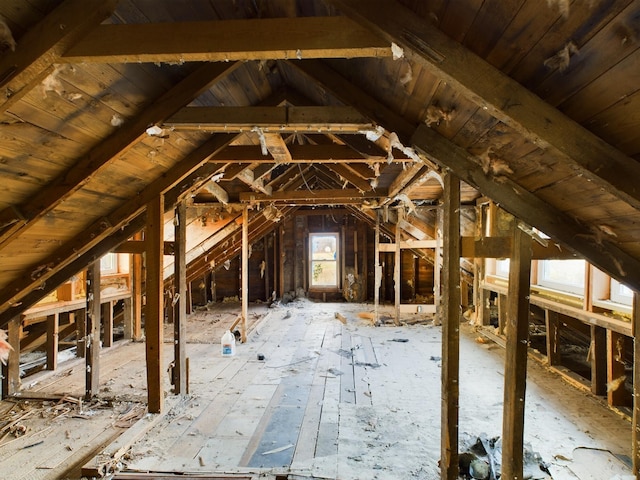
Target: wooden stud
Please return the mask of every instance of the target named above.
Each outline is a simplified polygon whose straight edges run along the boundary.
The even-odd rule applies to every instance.
[[[132,297],[128,297],[123,300],[123,331],[125,340],[133,340],[133,326],[134,322],[133,307]]]
[[[502,335],[505,333],[505,328],[507,324],[508,320],[508,308],[509,303],[507,295],[498,294],[497,299],[498,321],[498,333]]]
[[[249,218],[248,206],[245,206],[243,210],[242,237],[242,312],[241,339],[242,343],[246,343],[247,339],[248,302],[249,296],[249,271],[248,266],[249,244],[248,240]]]
[[[526,384],[529,325],[529,306],[531,263],[531,238],[520,228],[514,225],[513,246],[510,262],[507,320],[505,368],[502,459],[502,475],[504,479],[523,480],[524,413]]]
[[[560,365],[561,361],[560,342],[560,328],[559,313],[549,309],[545,309],[546,338],[547,364],[550,366]]]
[[[434,280],[433,284],[434,298],[434,304],[439,307],[440,307],[442,299],[442,274],[443,264],[442,253],[444,240],[443,221],[443,206],[439,206],[436,211],[436,221],[437,225],[436,232],[436,245],[434,251]],[[442,322],[443,311],[441,310],[436,313],[434,320],[434,325],[440,325]]]
[[[76,334],[76,356],[79,358],[85,358],[86,348],[87,335],[86,326],[86,318],[87,312],[86,308],[81,308],[83,309],[76,310],[75,314]]]
[[[285,284],[284,265],[285,260],[284,243],[284,226],[280,225],[278,230],[279,234],[278,250],[279,254],[278,270],[279,278],[279,295],[281,298],[284,293]]]
[[[101,310],[102,314],[103,334],[103,339],[102,346],[106,348],[113,346],[113,301],[108,301],[101,304]]]
[[[376,325],[379,323],[379,310],[380,292],[382,281],[382,266],[380,260],[380,213],[376,210],[376,218],[374,238],[374,321]]]
[[[87,270],[86,283],[85,350],[85,398],[88,402],[98,393],[99,385],[99,366],[100,344],[100,331],[101,303],[100,299],[101,293],[101,284],[100,261],[98,260],[91,264]]]
[[[131,270],[132,280],[132,297],[133,319],[133,329],[132,333],[134,341],[140,341],[142,337],[142,290],[143,268],[143,259],[141,255],[132,255],[132,266]],[[142,240],[142,233],[139,232],[134,235],[134,240]]]
[[[440,467],[442,480],[457,480],[459,471],[458,458],[459,377],[460,323],[460,217],[460,180],[453,174],[448,172],[444,174],[443,234],[445,241],[443,247],[443,280],[444,292],[442,306],[442,360],[441,409],[441,450]]]
[[[146,240],[147,244],[146,259],[146,304],[145,325],[148,401],[148,412],[153,413],[161,413],[163,406],[164,397],[162,385],[163,371],[162,365],[164,296],[163,283],[164,197],[161,195],[147,205],[147,213]]]
[[[55,313],[47,316],[47,342],[46,357],[47,359],[46,370],[56,370],[57,366],[57,359],[59,339],[59,313]]]
[[[270,296],[269,269],[269,265],[268,242],[268,236],[265,236],[263,240],[264,268],[263,277],[265,289],[265,301],[270,301]]]
[[[21,387],[20,374],[20,341],[22,334],[22,322],[20,317],[14,317],[9,322],[7,326],[7,341],[12,348],[9,353],[9,357],[6,365],[2,365],[2,398],[5,399],[19,392]]]
[[[591,340],[590,357],[591,371],[591,392],[595,395],[605,395],[607,392],[607,329],[594,325],[590,325]]]
[[[633,473],[636,477],[636,479],[640,477],[640,341],[637,340],[640,335],[640,293],[635,290],[633,300],[633,315],[632,319],[634,335],[633,390],[633,404],[632,427],[632,453]]]
[[[395,307],[394,322],[395,325],[400,325],[401,281],[401,240],[402,242],[401,233],[401,229],[396,223],[395,234],[395,243],[394,266],[394,309]],[[404,213],[403,206],[397,209],[398,217],[398,223],[403,219]]]
[[[186,306],[187,293],[186,268],[186,257],[187,245],[186,241],[187,231],[187,208],[185,202],[180,202],[174,211],[176,220],[174,232],[175,242],[174,284],[175,288],[173,301],[174,309],[174,352],[173,385],[175,394],[186,394],[188,390],[186,356],[186,325],[187,321]],[[213,299],[215,303],[215,295]]]

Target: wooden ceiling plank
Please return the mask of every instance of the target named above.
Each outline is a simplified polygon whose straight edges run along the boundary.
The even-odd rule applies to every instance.
[[[332,16],[328,17],[308,17],[162,23],[129,25],[125,24],[101,25],[64,54],[64,60],[68,62],[134,63],[147,62],[177,62],[205,61],[209,62],[309,58],[391,57],[391,44],[346,17]]]
[[[560,211],[507,178],[503,178],[499,183],[491,175],[485,175],[480,166],[468,152],[442,137],[426,126],[419,126],[412,140],[412,145],[433,161],[441,163],[443,167],[449,168],[466,182],[478,188],[483,194],[492,199],[515,216],[540,230],[586,258],[591,263],[611,276],[635,289],[640,290],[640,262],[622,250],[616,245],[595,235],[591,230],[576,219]]]
[[[241,132],[286,133],[322,132],[353,133],[372,130],[374,126],[371,121],[352,107],[336,106],[311,106],[303,107],[281,106],[233,106],[221,107],[199,106],[184,107],[162,123],[164,127],[179,130],[191,130],[221,132]]]
[[[577,169],[586,177],[607,189],[636,208],[640,208],[640,186],[635,179],[640,178],[640,164],[568,118],[561,112],[438,30],[431,27],[412,12],[398,3],[385,0],[330,0],[330,2],[348,16],[400,46],[408,60],[422,65],[500,120],[518,131],[539,147],[557,150]]]
[[[62,3],[20,38],[14,51],[7,51],[0,59],[0,111],[4,112],[42,81],[52,70],[52,65],[59,62],[61,56],[72,45],[112,14],[119,0],[68,0]]]
[[[69,196],[83,187],[95,174],[115,157],[124,153],[145,135],[149,125],[159,123],[195,98],[213,84],[233,71],[239,64],[204,64],[189,76],[177,84],[149,106],[137,117],[123,126],[81,158],[67,171],[62,174],[21,205],[0,211],[0,227],[4,227],[0,234],[0,248],[13,240],[22,232],[53,209]],[[16,210],[20,212],[19,216],[15,215]]]
[[[165,207],[171,209],[180,196],[193,187],[199,188],[209,177],[224,166],[220,164],[216,165],[206,162],[209,156],[228,145],[236,136],[228,134],[215,136],[178,163],[175,167],[142,190],[139,195],[117,208],[107,216],[100,219],[70,240],[44,260],[26,270],[24,275],[0,292],[0,312],[4,311],[14,304],[20,302],[22,297],[28,294],[29,290],[41,288],[41,284],[47,284],[54,275],[77,257],[95,246],[107,236],[112,235],[129,222],[134,221],[144,210],[149,200],[166,192]],[[39,272],[35,276],[32,272]],[[41,269],[44,264],[47,268]]]

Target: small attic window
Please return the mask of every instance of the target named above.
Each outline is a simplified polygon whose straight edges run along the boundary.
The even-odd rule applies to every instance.
[[[310,250],[310,286],[318,288],[338,288],[339,270],[338,262],[339,256],[339,233],[311,233],[309,242]]]
[[[113,274],[118,273],[118,265],[117,258],[118,260],[117,254],[113,253],[108,253],[100,259],[100,270],[102,274]]]

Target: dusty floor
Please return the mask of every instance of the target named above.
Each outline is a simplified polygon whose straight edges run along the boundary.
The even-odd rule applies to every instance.
[[[437,479],[440,444],[440,327],[424,325],[374,327],[356,314],[371,310],[371,305],[345,304],[316,304],[303,300],[275,309],[252,305],[253,329],[246,344],[238,345],[236,356],[222,358],[219,343],[221,331],[237,317],[238,305],[227,305],[194,314],[189,322],[190,394],[178,399],[167,397],[169,409],[123,459],[124,468],[131,471],[182,472],[284,472],[319,478],[363,479]],[[59,472],[72,461],[61,462],[55,448],[78,453],[109,441],[139,417],[138,402],[144,401],[144,344],[123,344],[103,354],[101,398],[110,402],[85,405],[82,415],[71,402],[53,403],[22,421],[30,428],[27,435],[0,446],[0,477],[9,479],[60,478]],[[527,396],[525,439],[549,464],[554,479],[580,480],[621,478],[631,473],[622,460],[630,453],[631,431],[629,422],[604,406],[599,400],[566,384],[561,378],[535,362],[530,362]],[[479,344],[471,327],[464,326],[461,340],[460,437],[499,436],[501,428],[504,350],[492,344]],[[68,370],[40,378],[30,389],[45,392],[82,392],[84,373],[80,361]],[[337,311],[347,318],[346,326],[334,317]],[[164,348],[167,363],[172,355],[170,343]]]

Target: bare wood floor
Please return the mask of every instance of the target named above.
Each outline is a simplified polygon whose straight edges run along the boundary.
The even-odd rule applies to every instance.
[[[440,328],[427,325],[373,327],[356,315],[372,306],[352,304],[317,304],[299,301],[271,311],[256,324],[246,344],[238,345],[236,357],[221,357],[218,336],[226,321],[214,322],[206,334],[203,330],[208,313],[202,313],[191,330],[190,342],[209,340],[216,343],[189,343],[190,394],[171,401],[172,408],[132,448],[122,463],[128,472],[234,473],[281,472],[304,477],[358,479],[439,479],[438,463],[440,444]],[[527,398],[526,441],[550,464],[554,479],[600,479],[630,472],[615,456],[630,454],[630,423],[590,396],[573,388],[538,364],[530,362]],[[124,344],[101,356],[101,396],[117,400],[113,409],[98,410],[92,419],[67,417],[54,419],[41,434],[0,447],[0,469],[3,478],[53,478],[55,452],[48,464],[41,455],[44,447],[59,442],[61,447],[99,444],[106,437],[114,437],[115,425],[132,401],[144,399],[144,344]],[[467,325],[461,340],[460,436],[501,435],[503,349],[474,342],[474,334]],[[45,378],[35,387],[48,392],[83,385],[84,372],[79,364],[67,376],[62,372]],[[346,326],[334,318],[337,310],[347,318]],[[171,348],[165,348],[166,363],[170,362]],[[29,468],[14,470],[20,461]],[[44,443],[23,449],[42,438]],[[258,353],[265,355],[264,362],[257,359]]]

